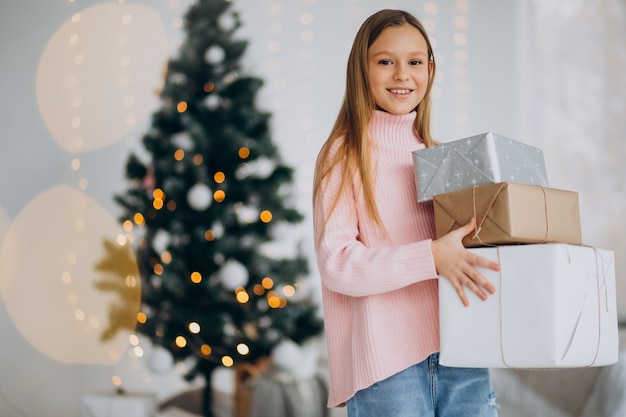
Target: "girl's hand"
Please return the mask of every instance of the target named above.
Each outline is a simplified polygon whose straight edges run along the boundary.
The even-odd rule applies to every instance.
[[[468,307],[469,303],[463,287],[468,288],[483,300],[487,300],[487,295],[484,290],[491,294],[495,294],[495,289],[492,284],[485,279],[474,267],[476,265],[488,268],[496,271],[500,271],[500,264],[479,256],[467,250],[462,244],[463,238],[474,230],[476,225],[474,217],[467,224],[462,227],[451,232],[432,242],[431,247],[436,269],[439,274],[449,280],[455,289],[464,305]]]

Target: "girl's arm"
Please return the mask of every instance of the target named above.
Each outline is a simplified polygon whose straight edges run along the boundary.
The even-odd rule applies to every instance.
[[[408,244],[373,248],[365,246],[359,239],[359,221],[356,207],[357,203],[351,186],[345,188],[330,218],[328,215],[337,194],[342,174],[339,169],[335,169],[325,185],[324,192],[314,200],[314,221],[316,238],[322,233],[316,244],[317,260],[323,284],[332,291],[351,296],[364,296],[382,293],[399,289],[416,282],[438,277],[431,248],[431,239]]]

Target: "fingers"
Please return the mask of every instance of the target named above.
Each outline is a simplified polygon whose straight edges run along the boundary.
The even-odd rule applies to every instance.
[[[473,269],[456,277],[446,277],[450,281],[464,306],[469,306],[469,301],[465,292],[465,288],[469,289],[472,292],[480,299],[483,301],[487,300],[488,296],[484,289],[491,294],[495,294],[495,289],[492,284],[479,274]]]
[[[495,294],[495,288],[480,272],[480,267],[495,271],[500,271],[500,265],[496,262],[480,256],[468,250],[462,244],[463,237],[472,232],[476,226],[476,221],[473,217],[468,223],[456,230],[449,233],[434,241],[431,247],[438,273],[450,281],[465,306],[470,305],[466,293],[466,289],[472,292],[482,300],[486,300],[489,294]]]
[[[474,293],[479,299],[486,301],[489,294],[495,294],[495,288],[474,266],[482,266],[497,271],[500,269],[499,264],[488,259],[476,255],[471,252],[467,251],[466,254],[467,255],[466,262],[454,272],[449,272],[449,276],[444,275],[451,283],[455,289],[464,306],[469,306],[469,301],[464,289],[467,289]]]

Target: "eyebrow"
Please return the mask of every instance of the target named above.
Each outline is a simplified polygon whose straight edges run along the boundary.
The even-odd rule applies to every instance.
[[[371,56],[375,57],[381,55],[396,55],[395,53],[388,51],[383,50],[378,52]],[[409,53],[408,55],[422,55],[426,56],[429,55],[425,52],[420,50],[416,51],[414,51]]]

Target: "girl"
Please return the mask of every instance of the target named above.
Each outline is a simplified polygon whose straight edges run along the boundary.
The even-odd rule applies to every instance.
[[[382,10],[369,17],[357,32],[348,61],[345,97],[334,126],[317,159],[313,199],[317,261],[322,279],[325,328],[328,346],[330,377],[329,407],[348,405],[348,417],[408,417],[427,416],[458,417],[492,417],[498,415],[487,369],[446,368],[438,365],[439,335],[438,310],[438,274],[446,277],[457,291],[462,302],[467,305],[466,288],[485,300],[495,289],[474,267],[480,266],[498,270],[499,265],[470,252],[462,246],[461,239],[475,228],[475,220],[435,241],[432,203],[417,203],[411,151],[436,144],[430,134],[430,92],[435,73],[435,61],[428,37],[419,21],[409,13],[398,10]]]

